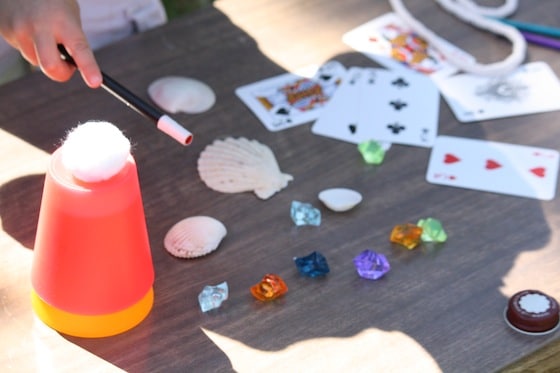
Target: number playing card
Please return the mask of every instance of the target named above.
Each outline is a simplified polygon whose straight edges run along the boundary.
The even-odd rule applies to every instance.
[[[296,74],[288,73],[237,88],[235,92],[238,96],[253,112],[269,131],[277,131],[315,120],[326,105],[343,80],[346,73],[344,66],[336,61],[330,61],[318,68],[311,68]]]
[[[360,106],[360,101],[362,96],[360,91],[361,85],[361,78],[365,70],[360,67],[350,67],[344,81],[336,91],[328,105],[324,109],[319,117],[312,126],[312,132],[316,134],[334,138],[353,143],[357,143],[368,140],[359,135],[359,126],[358,122]]]
[[[490,78],[467,74],[461,74],[443,79],[437,82],[442,94],[459,121],[464,122],[470,122],[557,110],[560,110],[560,83],[551,68],[545,62],[532,62],[522,66],[512,73],[502,77]]]
[[[407,71],[395,72],[382,69],[367,68],[362,76],[361,85],[361,92],[362,96],[359,120],[359,127],[357,132],[362,138],[423,147],[431,147],[436,139],[439,115],[439,92],[436,85],[428,77],[409,70]]]
[[[384,66],[394,71],[413,70],[436,77],[452,75],[458,69],[449,64],[443,55],[436,50],[404,24],[395,13],[387,13],[356,28],[343,35],[343,41],[352,48],[359,51]],[[448,43],[447,48],[462,58],[469,59],[474,58]]]
[[[557,184],[559,153],[555,150],[487,141],[445,136],[439,136],[432,150],[426,176],[427,181],[431,183],[465,188],[544,200],[550,200],[554,198]]]

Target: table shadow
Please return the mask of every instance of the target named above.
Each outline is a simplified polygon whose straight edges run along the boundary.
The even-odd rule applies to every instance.
[[[217,89],[217,105],[207,113],[195,116],[177,115],[196,131],[196,141],[186,150],[165,138],[117,101],[100,92],[87,90],[77,76],[65,85],[55,84],[36,74],[22,79],[37,88],[12,99],[20,103],[29,96],[37,98],[27,114],[12,118],[9,111],[0,115],[2,128],[46,151],[53,152],[56,141],[71,125],[100,116],[117,124],[135,139],[134,154],[138,164],[156,274],[154,307],[146,320],[132,330],[113,337],[90,339],[65,336],[68,340],[127,371],[231,371],[231,360],[202,332],[201,327],[259,350],[273,352],[305,340],[327,337],[349,338],[371,328],[405,333],[429,352],[443,371],[455,371],[460,363],[463,371],[496,366],[479,357],[483,349],[493,350],[483,355],[511,361],[547,341],[509,334],[500,316],[507,299],[498,291],[515,258],[522,252],[546,246],[551,233],[538,201],[429,185],[422,180],[429,150],[395,145],[380,167],[364,166],[355,155],[353,146],[310,134],[308,125],[270,134],[233,94],[236,87],[282,73],[282,69],[259,52],[257,44],[214,7],[193,15],[189,22],[172,22],[164,29],[156,29],[99,51],[99,62],[116,78],[140,93],[157,76],[174,73],[195,76]],[[258,201],[251,194],[225,195],[211,191],[197,178],[196,157],[206,144],[223,136],[246,136],[267,143],[274,149],[281,165],[290,165],[296,181],[269,201]],[[161,242],[168,228],[184,216],[199,214],[217,215],[230,230],[219,251],[200,260],[186,261],[173,258],[163,250]],[[33,244],[44,175],[31,175],[8,182],[0,188],[0,209],[4,230],[29,249]],[[322,210],[327,220],[317,230],[299,230],[295,235],[285,207],[296,198],[314,199],[318,187],[343,183],[365,192],[364,205],[345,216]],[[451,237],[439,250],[397,251],[386,245],[389,228],[405,219],[416,219],[427,215],[441,218]],[[350,263],[352,256],[372,245],[387,253],[395,263],[385,282],[369,283],[357,278]],[[333,265],[327,281],[316,283],[301,278],[292,266],[291,257],[313,250],[319,239],[333,246],[320,249]],[[277,303],[255,308],[247,289],[267,271],[277,271],[291,287],[280,308]],[[200,312],[195,298],[203,285],[229,280],[231,296],[219,311],[207,315]],[[486,137],[481,125],[459,125],[442,101],[440,112],[440,134],[478,138]],[[483,343],[487,329],[511,339],[515,348],[509,351]],[[374,62],[355,52],[332,57],[348,66],[377,66]],[[208,43],[219,43],[228,62],[209,55]],[[49,125],[30,130],[27,123],[40,112]],[[351,168],[357,172],[353,179],[341,181],[337,174]],[[129,61],[127,54],[144,52],[145,61]],[[165,159],[184,159],[180,167],[166,167]],[[67,105],[48,110],[50,101],[67,100]],[[54,120],[65,110],[64,122]],[[197,54],[207,64],[197,66]],[[313,149],[333,149],[319,155]],[[346,240],[336,233],[346,231]],[[438,201],[426,199],[437,194]],[[464,216],[478,217],[473,222]],[[338,298],[329,296],[330,288]]]
[[[45,178],[45,174],[36,174],[34,175],[29,175],[12,180],[0,186],[0,216],[3,230],[20,243],[24,248],[33,249],[37,227],[43,187]]]

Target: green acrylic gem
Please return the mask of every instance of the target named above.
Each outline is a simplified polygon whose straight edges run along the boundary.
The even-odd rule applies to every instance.
[[[364,160],[367,164],[375,164],[377,165],[382,163],[385,155],[385,151],[380,143],[374,140],[368,140],[358,144],[358,149],[362,156]]]
[[[442,224],[439,220],[432,218],[428,218],[424,219],[420,219],[416,225],[423,229],[421,237],[421,240],[425,242],[445,242],[447,239],[447,235],[443,228]]]

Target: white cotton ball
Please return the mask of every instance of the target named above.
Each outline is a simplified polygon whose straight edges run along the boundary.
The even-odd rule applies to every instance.
[[[86,182],[97,182],[106,180],[117,174],[124,166],[130,153],[131,143],[114,124],[103,121],[89,121],[76,127],[69,132],[61,148],[61,160],[63,165],[67,169],[77,178]]]

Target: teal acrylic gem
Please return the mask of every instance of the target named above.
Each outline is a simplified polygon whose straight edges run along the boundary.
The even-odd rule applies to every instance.
[[[447,235],[440,221],[436,219],[432,218],[428,218],[424,219],[420,219],[416,225],[423,229],[421,237],[421,240],[425,242],[445,242],[447,239]]]

